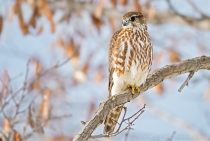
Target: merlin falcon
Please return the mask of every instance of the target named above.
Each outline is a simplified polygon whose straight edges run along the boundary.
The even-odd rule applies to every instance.
[[[140,92],[139,86],[144,84],[150,70],[152,64],[153,52],[152,44],[151,40],[147,31],[147,26],[146,21],[143,15],[139,12],[127,12],[122,18],[122,27],[119,31],[115,32],[111,40],[109,50],[109,86],[108,84],[109,97],[118,94],[122,92],[127,88],[131,88],[131,93]],[[104,134],[112,134],[117,123],[119,117],[122,110],[122,104],[109,112],[104,123]]]

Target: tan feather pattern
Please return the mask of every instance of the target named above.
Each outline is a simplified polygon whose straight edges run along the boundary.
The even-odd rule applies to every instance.
[[[113,36],[112,37],[110,44],[109,53],[109,86],[108,84],[109,98],[111,95],[111,91],[113,84],[113,80],[112,75],[114,71],[114,65],[113,61],[114,59],[113,55],[114,51],[113,52],[114,48],[118,35],[121,31],[120,29],[119,31],[115,32]]]
[[[151,40],[147,31],[147,28],[145,19],[141,13],[137,12],[129,12],[123,16],[123,19],[126,20],[130,19],[130,17],[134,15],[138,17],[138,19],[134,22],[130,23],[130,27],[126,27],[114,33],[110,43],[109,54],[109,84],[108,88],[109,92],[109,96],[117,94],[115,93],[112,94],[113,85],[114,87],[116,80],[114,81],[113,75],[114,73],[116,74],[118,79],[119,79],[128,73],[130,73],[135,68],[140,71],[140,70],[147,73],[145,75],[149,73],[152,63],[152,57],[153,53]],[[120,106],[115,108],[111,110],[108,114],[104,123],[104,134],[110,134],[115,131],[114,130],[122,110],[122,105]],[[126,88],[126,87],[122,89],[123,92]],[[146,76],[141,76],[145,77],[146,79]],[[126,83],[126,79],[125,82],[123,83]]]
[[[120,107],[117,107],[111,110],[107,116],[105,122],[104,121],[105,126],[104,127],[104,132],[102,133],[106,134],[109,134],[113,132],[115,127],[117,123],[122,110],[122,106],[118,106]]]

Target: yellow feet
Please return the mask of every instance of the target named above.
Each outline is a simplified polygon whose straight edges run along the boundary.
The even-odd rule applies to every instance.
[[[135,88],[139,94],[140,91],[140,88],[136,86]]]
[[[140,88],[136,86],[133,86],[129,84],[127,86],[128,88],[132,88],[131,89],[132,94],[135,94],[135,90],[139,93],[140,92]]]

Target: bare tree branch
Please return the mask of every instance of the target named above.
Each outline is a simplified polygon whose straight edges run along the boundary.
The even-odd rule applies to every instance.
[[[101,138],[104,137],[109,138],[115,136],[116,136],[126,130],[128,130],[133,129],[130,127],[134,125],[133,123],[141,116],[144,111],[143,108],[144,110],[145,106],[144,107],[140,109],[140,110],[130,117],[126,119],[122,119],[122,123],[121,121],[120,125],[121,123],[120,127],[124,121],[128,120],[127,126],[124,127],[124,128],[120,130],[120,128],[119,126],[116,132],[115,130],[115,132],[108,135],[104,134],[97,135],[91,136],[88,138],[91,139]],[[134,117],[135,115],[135,118],[130,121],[130,119]],[[127,133],[128,135],[128,132]]]
[[[188,87],[188,84],[189,80],[193,77],[194,73],[194,71],[191,71],[189,74],[187,79],[186,80],[179,89],[178,91],[181,92],[183,88],[187,85]]]
[[[15,104],[16,102],[14,101],[14,97],[22,91],[25,91],[26,87],[26,83],[27,84],[31,82],[35,79],[37,79],[37,77],[39,77],[43,76],[49,72],[62,66],[69,62],[69,60],[73,57],[74,53],[73,54],[73,55],[69,57],[65,60],[63,62],[59,62],[54,65],[51,67],[45,70],[38,75],[36,75],[36,76],[29,79],[25,80],[23,85],[18,89],[14,92],[13,92],[6,102],[3,103],[0,107],[0,112],[9,104],[12,99],[14,102]],[[23,96],[22,99],[24,98]]]
[[[189,25],[196,28],[204,30],[209,30],[210,28],[210,18],[209,18],[206,16],[201,16],[203,17],[199,19],[192,17],[184,16],[177,13],[169,12],[171,11],[165,11],[167,12],[156,13],[154,16],[154,18],[148,19],[148,22],[155,24],[160,24],[168,22],[173,22],[184,25]],[[49,2],[49,4],[52,10],[54,11],[59,10],[63,10],[67,12],[78,11],[83,10],[87,11],[92,14],[95,14],[96,8],[97,10],[97,5],[92,4],[87,2],[74,1],[68,0],[56,0],[58,1]],[[126,11],[121,12],[113,8],[103,8],[102,12],[102,16],[109,17],[107,18],[121,19],[121,18]],[[127,8],[131,10],[134,8],[132,7],[133,8]],[[148,10],[144,10],[142,11],[146,11]]]
[[[168,65],[162,68],[155,70],[152,74],[148,76],[146,81],[144,85],[139,87],[142,91],[133,95],[131,93],[129,90],[127,90],[117,95],[115,95],[115,99],[113,100],[112,101],[112,97],[101,103],[98,110],[92,118],[88,121],[86,123],[84,126],[74,138],[73,141],[84,141],[88,139],[96,128],[103,122],[109,111],[115,107],[128,102],[135,98],[147,90],[155,86],[161,82],[165,79],[177,76],[188,72],[195,71],[203,69],[208,70],[210,70],[210,57],[203,56],[199,57],[198,57],[173,64],[174,65]]]

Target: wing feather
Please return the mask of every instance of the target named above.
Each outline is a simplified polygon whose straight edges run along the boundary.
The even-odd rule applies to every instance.
[[[111,91],[113,84],[113,80],[112,76],[114,71],[114,47],[115,49],[117,39],[119,34],[122,30],[122,29],[114,33],[114,35],[112,36],[109,48],[109,86],[108,84],[109,98],[111,95]]]

